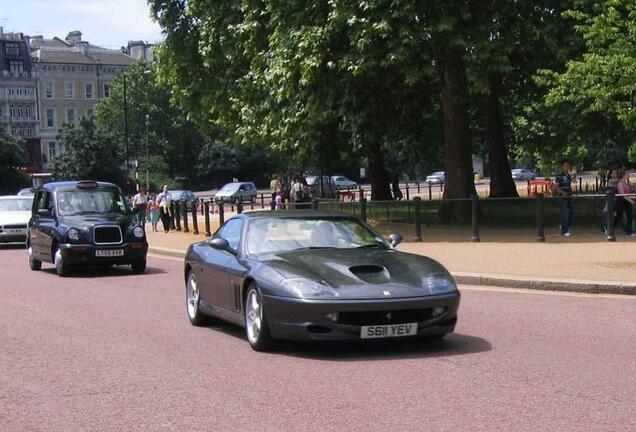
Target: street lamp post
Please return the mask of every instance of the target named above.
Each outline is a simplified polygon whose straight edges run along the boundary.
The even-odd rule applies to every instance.
[[[150,117],[149,114],[145,114],[146,136],[146,159],[145,163],[146,173],[146,190],[149,191],[149,121]]]
[[[125,145],[126,167],[126,179],[127,189],[130,190],[130,178],[129,151],[128,128],[128,117],[127,94],[126,76],[126,72],[127,71],[123,70],[123,88],[124,110],[124,137]]]

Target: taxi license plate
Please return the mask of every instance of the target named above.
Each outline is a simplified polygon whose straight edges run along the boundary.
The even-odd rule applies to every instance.
[[[401,324],[380,325],[372,326],[361,326],[361,339],[378,338],[399,337],[417,335],[418,326],[417,323],[405,323]]]
[[[98,257],[113,257],[124,256],[124,250],[122,249],[103,249],[101,250],[96,250],[95,252],[95,256]]]

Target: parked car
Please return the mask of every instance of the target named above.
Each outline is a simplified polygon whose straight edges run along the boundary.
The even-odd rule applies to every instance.
[[[27,229],[28,222],[31,216],[31,210],[33,201],[33,197],[27,196],[9,195],[11,196],[0,196],[0,243],[11,243],[16,242],[25,243],[26,239]]]
[[[534,172],[527,169],[512,169],[511,172],[513,180],[517,181],[518,180],[522,181],[523,180],[532,180],[536,179],[536,175]]]
[[[23,196],[28,196],[33,197],[31,196],[35,195],[35,188],[23,188],[18,191],[18,195]]]
[[[247,340],[254,350],[267,350],[276,339],[325,341],[401,337],[441,338],[455,329],[460,294],[453,278],[441,264],[427,257],[399,252],[395,248],[402,238],[397,234],[392,234],[387,241],[371,228],[352,215],[308,210],[282,210],[277,212],[261,211],[244,213],[231,218],[208,240],[192,244],[187,250],[184,265],[187,317],[193,326],[205,325],[213,317],[244,327]]]
[[[256,186],[251,182],[232,182],[234,183],[229,183],[223,186],[214,196],[215,202],[231,202],[235,203],[248,201],[253,203],[256,202],[257,192]]]
[[[438,172],[433,172],[431,175],[427,176],[425,181],[429,183],[430,184],[443,184],[445,181],[445,172],[443,171],[436,171]]]
[[[321,183],[320,176],[316,175],[306,175],[305,178],[307,182],[310,192],[311,198],[335,198],[337,189],[335,183],[331,177],[324,175],[322,177],[322,185]]]
[[[357,189],[359,185],[355,182],[344,176],[332,176],[332,179],[334,182],[336,189],[341,190],[353,189]]]
[[[89,181],[48,182],[36,190],[27,233],[28,259],[31,270],[40,270],[43,262],[54,263],[58,276],[66,276],[72,267],[82,265],[130,265],[134,273],[144,273],[146,266],[146,258],[148,247],[144,229],[134,221],[120,189],[112,183]]]
[[[171,199],[174,200],[181,201],[194,202],[199,201],[197,197],[192,191],[188,190],[170,190]]]

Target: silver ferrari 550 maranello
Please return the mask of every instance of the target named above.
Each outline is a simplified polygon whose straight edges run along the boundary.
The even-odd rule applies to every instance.
[[[192,325],[204,325],[213,319],[221,319],[244,327],[248,341],[254,350],[267,350],[276,339],[299,340],[348,340],[405,337],[441,338],[455,329],[460,296],[455,281],[443,266],[430,258],[401,252],[395,249],[402,237],[394,233],[387,241],[371,228],[353,216],[336,213],[306,210],[244,212],[230,219],[208,240],[192,244],[186,254],[184,272],[187,314]]]

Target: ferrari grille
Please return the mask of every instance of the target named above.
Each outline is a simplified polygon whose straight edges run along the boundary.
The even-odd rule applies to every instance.
[[[396,324],[426,321],[432,317],[432,308],[424,309],[397,310],[377,311],[343,312],[339,312],[338,323],[349,325],[362,326]]]

